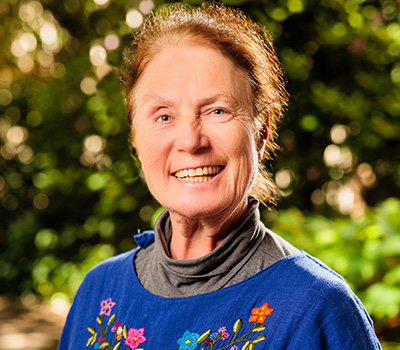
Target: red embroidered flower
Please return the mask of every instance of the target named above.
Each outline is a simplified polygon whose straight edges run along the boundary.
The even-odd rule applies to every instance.
[[[100,336],[97,341],[99,342],[97,343],[102,343],[104,340],[105,339],[101,336]]]
[[[121,322],[119,321],[118,320],[112,328],[111,330],[114,334],[117,330],[118,328],[119,327],[121,326]]]
[[[211,339],[207,339],[204,343],[205,346],[210,346],[212,342],[212,340]]]
[[[264,322],[267,316],[269,316],[274,310],[273,308],[269,308],[269,303],[267,302],[262,305],[262,306],[258,308],[254,308],[251,310],[252,314],[249,320],[249,322],[256,322],[260,324]]]
[[[135,349],[142,343],[143,343],[147,340],[143,335],[143,334],[145,330],[144,328],[136,329],[131,328],[128,332],[128,337],[125,341],[125,345],[129,346],[130,348]]]
[[[101,308],[100,315],[106,314],[104,315],[110,316],[111,312],[111,310],[116,304],[117,303],[113,302],[111,298],[109,298],[107,299],[102,301],[101,304]]]

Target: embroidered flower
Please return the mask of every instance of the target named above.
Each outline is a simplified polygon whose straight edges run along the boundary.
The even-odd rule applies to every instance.
[[[123,335],[123,329],[121,325],[121,322],[120,324],[116,330],[116,335],[117,333],[116,338],[117,340],[121,340]]]
[[[101,304],[101,308],[100,315],[103,315],[110,316],[112,308],[117,304],[111,300],[113,299],[109,298],[107,299],[102,301]]]
[[[229,350],[238,350],[238,346],[237,345],[233,345]]]
[[[98,341],[94,344],[94,348],[97,349],[98,349],[101,344],[104,340],[104,338],[105,337],[101,336],[96,340]]]
[[[269,316],[274,310],[273,308],[269,308],[269,303],[267,302],[262,305],[262,306],[258,308],[254,308],[251,310],[252,314],[249,320],[249,322],[256,322],[260,324],[264,322],[267,316]]]
[[[147,339],[145,338],[143,334],[145,330],[144,328],[137,329],[131,328],[128,332],[128,337],[125,341],[125,345],[129,346],[132,349],[136,349],[140,344],[144,343]]]
[[[200,336],[199,334],[195,333],[191,333],[187,330],[182,337],[178,339],[177,343],[180,345],[179,350],[192,350],[196,348],[197,346],[197,341]]]
[[[226,332],[227,328],[226,330],[226,327],[221,327],[218,329],[218,333],[222,333]]]
[[[204,345],[208,347],[209,346],[211,345],[212,341],[211,339],[207,339],[204,343]]]
[[[218,333],[213,333],[211,334],[210,335],[210,339],[213,340],[217,338],[218,337]]]
[[[230,334],[226,331],[226,327],[220,327],[218,330],[218,334],[221,334],[221,339],[224,340],[228,338],[229,338]]]
[[[111,330],[114,334],[117,330],[118,328],[119,327],[121,326],[121,322],[119,321],[117,321],[113,327],[112,326]]]

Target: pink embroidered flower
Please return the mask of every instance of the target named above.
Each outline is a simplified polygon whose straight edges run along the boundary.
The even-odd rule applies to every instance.
[[[218,329],[218,333],[222,333],[226,332],[226,327],[221,327]]]
[[[112,326],[111,330],[114,334],[117,330],[118,328],[119,327],[121,326],[121,322],[119,321],[117,321],[113,327]]]
[[[112,308],[117,304],[111,300],[113,299],[109,298],[107,299],[102,301],[101,304],[101,308],[100,315],[105,315],[110,316]]]
[[[231,347],[230,350],[238,350],[238,346],[236,345],[235,345]]]
[[[224,340],[225,340],[230,337],[230,333],[226,332],[225,332],[221,334],[221,339]]]
[[[229,338],[230,334],[226,331],[226,327],[220,327],[218,330],[218,334],[221,334],[221,339],[224,340],[228,338]]]
[[[144,336],[143,334],[145,330],[144,328],[136,329],[131,328],[128,332],[128,337],[125,341],[125,345],[129,346],[132,349],[136,349],[139,345],[143,343],[147,340]]]

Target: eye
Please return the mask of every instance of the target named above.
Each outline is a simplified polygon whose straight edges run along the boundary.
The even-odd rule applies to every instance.
[[[212,111],[212,114],[217,115],[221,115],[225,114],[225,111],[222,109],[216,109]]]
[[[167,122],[171,120],[171,117],[167,115],[163,115],[161,116],[156,120],[162,122]]]

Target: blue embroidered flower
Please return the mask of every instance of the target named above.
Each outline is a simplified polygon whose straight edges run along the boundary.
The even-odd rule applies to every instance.
[[[213,333],[211,334],[210,335],[210,339],[214,340],[215,339],[218,337],[218,333]]]
[[[196,348],[198,344],[197,345],[197,341],[200,336],[199,334],[195,333],[190,333],[189,331],[185,331],[184,336],[179,339],[178,339],[177,343],[180,345],[179,350],[192,350]]]

